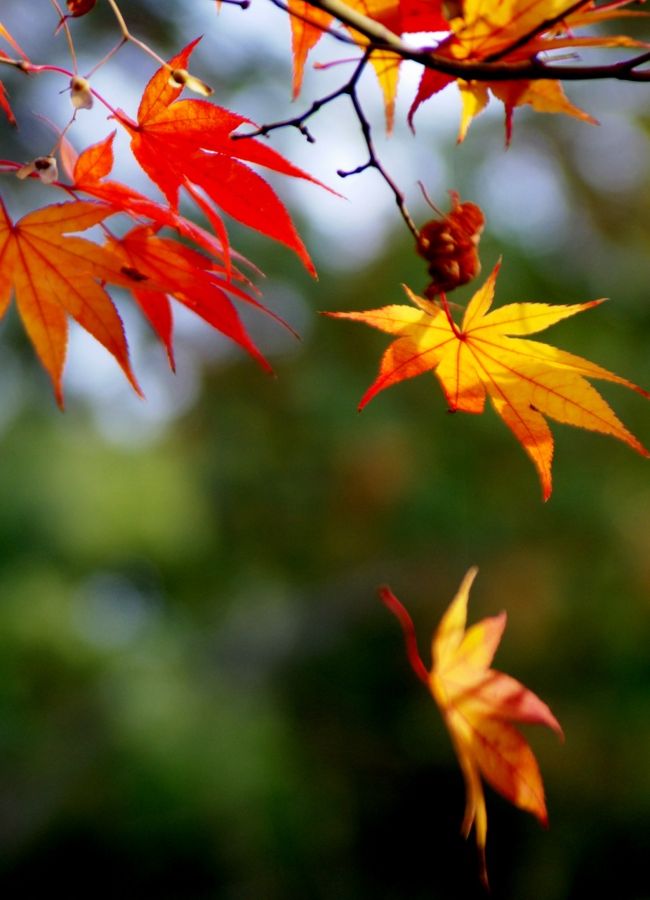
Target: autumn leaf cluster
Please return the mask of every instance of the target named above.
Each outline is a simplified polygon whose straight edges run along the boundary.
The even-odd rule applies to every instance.
[[[557,53],[580,48],[626,48],[647,46],[630,36],[602,34],[585,36],[578,32],[614,19],[639,15],[638,11],[624,9],[632,0],[619,0],[599,5],[592,1],[571,3],[566,0],[509,0],[487,3],[483,0],[430,0],[350,0],[348,6],[398,36],[421,32],[435,32],[443,35],[430,54],[408,114],[410,124],[419,106],[451,84],[456,83],[460,92],[462,112],[458,140],[463,140],[472,121],[487,105],[491,95],[504,104],[507,142],[511,139],[514,108],[529,105],[538,112],[563,113],[593,124],[595,120],[568,100],[559,81],[545,75],[541,79],[521,77],[517,70],[521,63],[545,57],[552,60]],[[294,94],[300,90],[306,58],[332,20],[332,14],[315,8],[305,0],[289,0],[289,7],[295,15],[292,21],[294,68]],[[390,50],[391,42],[386,42],[384,50],[370,57],[383,93],[389,131],[393,124],[400,65],[404,56]],[[368,36],[348,25],[351,39],[362,48],[368,46]],[[488,69],[481,80],[471,77],[472,67],[495,66],[492,78]],[[468,77],[462,77],[463,67],[468,71]],[[456,66],[458,74],[448,72]]]
[[[270,185],[250,167],[250,163],[296,178],[317,181],[258,140],[234,141],[230,135],[249,120],[205,100],[179,100],[183,87],[169,73],[186,67],[196,40],[155,73],[144,90],[135,121],[121,110],[111,114],[130,136],[133,155],[167,199],[167,205],[153,200],[112,178],[114,132],[77,155],[65,138],[60,147],[67,180],[59,180],[55,158],[46,157],[15,169],[19,175],[38,178],[72,197],[89,196],[91,201],[74,200],[36,210],[14,223],[2,204],[0,224],[0,296],[4,313],[13,292],[22,322],[51,380],[59,403],[63,403],[62,376],[66,357],[68,321],[70,315],[114,356],[138,392],[120,319],[105,285],[114,285],[127,289],[165,347],[174,367],[172,300],[181,303],[247,351],[266,369],[271,368],[244,328],[234,301],[245,302],[267,313],[250,278],[242,270],[252,265],[231,250],[227,229],[219,211],[292,249],[312,275],[314,266],[286,210]],[[186,192],[213,228],[209,231],[179,213],[179,192]],[[122,213],[135,223],[119,238],[105,225],[107,219]],[[103,246],[71,234],[102,223],[105,239]],[[176,237],[160,236],[163,226],[175,230]]]
[[[153,330],[174,369],[174,307],[180,303],[245,351],[267,371],[271,367],[241,321],[240,304],[248,305],[293,329],[264,306],[256,283],[257,267],[231,246],[230,219],[291,250],[313,277],[316,269],[290,215],[260,169],[331,190],[276,151],[267,137],[277,128],[294,127],[312,141],[306,122],[328,103],[350,100],[369,159],[344,177],[374,168],[392,193],[430,280],[422,295],[405,286],[406,301],[326,315],[365,324],[392,336],[377,376],[360,401],[359,410],[382,390],[424,373],[436,375],[450,412],[483,413],[487,399],[532,460],[546,501],[551,495],[554,445],[548,419],[614,437],[645,457],[650,455],[590,382],[607,381],[650,397],[645,389],[593,362],[530,337],[567,318],[598,307],[603,299],[563,304],[518,299],[493,308],[499,261],[460,314],[447,296],[481,274],[480,239],[488,223],[481,207],[450,189],[451,207],[418,227],[407,210],[404,197],[376,153],[371,125],[357,93],[357,83],[369,66],[381,86],[387,131],[394,129],[399,75],[406,60],[420,65],[420,79],[406,118],[412,127],[416,112],[443,89],[456,84],[461,104],[459,142],[465,138],[471,123],[493,97],[504,106],[506,143],[512,140],[514,111],[523,105],[545,113],[563,113],[588,124],[596,121],[567,98],[561,81],[574,79],[564,62],[586,48],[645,49],[637,38],[592,29],[641,14],[625,0],[602,3],[537,0],[286,0],[291,24],[294,100],[301,94],[307,62],[326,36],[354,53],[353,74],[295,118],[259,125],[211,100],[211,88],[188,69],[199,38],[166,61],[130,34],[115,0],[108,0],[121,31],[121,41],[99,65],[103,65],[131,39],[158,61],[133,117],[94,90],[91,73],[69,70],[34,62],[0,21],[0,63],[20,75],[53,73],[66,78],[73,112],[52,148],[27,160],[0,160],[1,174],[41,182],[57,194],[57,201],[14,218],[0,195],[0,317],[12,301],[62,406],[69,319],[73,319],[112,354],[136,393],[142,393],[130,359],[127,337],[110,289],[124,290]],[[438,705],[451,736],[466,786],[465,837],[474,826],[485,884],[487,816],[482,777],[513,803],[546,823],[547,813],[541,777],[532,751],[513,723],[542,724],[561,734],[558,720],[538,697],[514,679],[490,667],[507,621],[504,613],[466,629],[468,595],[476,570],[469,571],[433,637],[431,669],[420,659],[411,618],[389,587],[380,596],[402,624],[411,665]],[[127,136],[131,153],[163,200],[154,199],[113,177],[116,130]],[[80,151],[74,148],[75,117],[96,103],[105,106],[109,130]],[[58,25],[72,43],[70,21],[92,13],[96,0],[69,0]],[[644,53],[612,65],[611,77],[639,80]],[[21,124],[5,83],[0,80],[0,109],[9,127]],[[421,46],[403,39],[424,32],[436,35]],[[601,69],[584,67],[585,77],[600,77]],[[99,239],[79,236],[93,228]]]

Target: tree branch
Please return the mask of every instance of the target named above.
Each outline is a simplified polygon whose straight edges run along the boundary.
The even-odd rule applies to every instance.
[[[426,68],[468,81],[553,80],[565,81],[602,80],[608,79],[639,82],[650,81],[650,70],[638,71],[638,67],[650,61],[650,53],[646,52],[630,59],[611,64],[598,66],[560,65],[545,62],[535,57],[529,60],[503,61],[499,58],[478,62],[470,60],[455,60],[436,52],[437,48],[424,47],[416,48],[408,45],[396,34],[382,24],[351,8],[341,0],[306,0],[312,6],[330,14],[343,24],[353,28],[368,39],[371,51],[380,50],[394,53],[404,60],[414,61]],[[542,27],[550,27],[562,18],[544,22]],[[575,6],[569,6],[563,17],[573,10]]]
[[[344,24],[354,28],[369,39],[378,48],[392,50],[400,55],[411,49],[402,41],[400,37],[383,25],[370,17],[351,8],[342,0],[306,0],[309,4],[325,12],[329,13],[336,19]]]
[[[358,82],[369,60],[372,50],[368,47],[363,56],[356,66],[348,81],[343,85],[329,94],[313,102],[305,112],[295,117],[260,126],[253,131],[232,135],[232,139],[239,140],[267,135],[272,131],[288,127],[295,127],[304,135],[308,142],[314,143],[315,139],[304,123],[325,106],[342,96],[348,96],[360,126],[368,152],[368,158],[366,162],[349,171],[337,170],[337,174],[342,178],[361,173],[373,167],[381,176],[393,194],[401,216],[417,242],[419,238],[419,232],[406,206],[404,195],[379,159],[373,142],[371,125],[365,114],[357,93]]]

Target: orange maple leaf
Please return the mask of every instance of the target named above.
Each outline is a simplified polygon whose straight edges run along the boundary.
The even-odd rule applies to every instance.
[[[449,26],[442,13],[442,0],[347,0],[347,6],[380,23],[396,34],[418,31],[433,31],[448,30]],[[293,62],[293,98],[299,94],[303,78],[304,67],[309,53],[332,24],[333,16],[313,6],[306,0],[288,0],[288,8],[291,15]],[[387,131],[392,129],[399,73],[400,58],[396,55],[383,51],[370,56],[383,94],[386,113]],[[354,29],[346,26],[348,31],[359,47],[366,48],[368,39]]]
[[[185,69],[196,40],[169,62],[170,69],[160,68],[146,86],[138,110],[138,122],[134,121],[120,110],[116,117],[131,136],[131,148],[137,160],[146,173],[162,191],[173,209],[177,210],[180,188],[184,187],[196,202],[200,202],[199,188],[217,206],[243,224],[286,245],[297,254],[311,274],[316,274],[312,262],[284,206],[268,183],[245,163],[257,164],[280,173],[324,186],[265,144],[255,139],[233,140],[232,135],[241,125],[255,125],[249,119],[204,100],[178,100],[183,87],[170,78],[170,70]],[[218,218],[216,210],[203,200],[204,212],[210,211],[213,224]],[[218,225],[221,238],[226,229]]]
[[[409,661],[416,674],[427,686],[436,701],[449,731],[465,782],[466,801],[462,832],[466,839],[474,825],[480,860],[481,879],[488,885],[485,851],[487,831],[487,815],[481,775],[513,805],[534,814],[545,827],[548,823],[543,785],[537,762],[530,747],[512,722],[545,725],[563,737],[562,729],[549,707],[522,684],[506,674],[489,668],[506,626],[506,613],[482,620],[466,630],[468,595],[478,569],[472,568],[468,572],[433,636],[431,671],[427,670],[419,655],[413,624],[408,612],[387,586],[380,590],[380,598],[402,624]]]
[[[551,305],[539,303],[516,303],[504,306],[490,312],[499,263],[468,305],[460,327],[455,324],[448,311],[404,288],[414,306],[394,305],[364,312],[330,313],[325,315],[363,322],[397,337],[384,354],[378,377],[361,400],[360,409],[382,389],[428,371],[435,371],[451,411],[481,413],[488,394],[494,408],[522,445],[538,471],[545,501],[550,496],[552,487],[551,471],[553,438],[545,417],[618,438],[644,456],[650,455],[640,442],[628,431],[587,378],[601,379],[623,385],[650,398],[649,393],[627,380],[589,361],[546,344],[520,338],[540,331],[559,321],[600,304],[602,299],[574,305]]]
[[[577,28],[590,26],[615,17],[645,15],[618,9],[633,0],[616,0],[599,7],[591,0],[578,4],[569,0],[504,0],[487,4],[482,0],[463,0],[462,14],[450,20],[451,33],[436,49],[436,55],[466,62],[514,62],[534,58],[538,53],[573,47],[624,47],[647,46],[643,42],[624,36],[601,35],[593,37],[576,37],[573,32]],[[471,121],[488,105],[490,93],[504,103],[506,115],[506,142],[511,140],[513,108],[527,104],[539,112],[564,113],[596,125],[596,120],[570,102],[565,95],[560,82],[551,80],[529,81],[466,81],[428,68],[423,74],[416,96],[408,115],[411,125],[416,111],[423,102],[456,80],[462,101],[461,125],[458,140],[463,141]]]
[[[72,317],[114,356],[136,391],[141,393],[129,362],[127,344],[120,317],[100,281],[123,284],[125,279],[103,248],[83,238],[65,236],[71,232],[82,231],[101,222],[115,211],[100,203],[78,201],[49,206],[33,211],[13,224],[0,198],[0,316],[6,312],[13,290],[21,319],[43,365],[50,376],[59,405],[64,405],[61,381],[67,349],[68,315]]]

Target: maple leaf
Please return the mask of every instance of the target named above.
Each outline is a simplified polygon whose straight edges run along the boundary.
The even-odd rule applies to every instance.
[[[537,762],[529,745],[511,722],[545,725],[563,737],[562,729],[549,707],[532,692],[512,677],[489,668],[506,626],[506,613],[482,620],[466,630],[468,596],[478,569],[472,568],[466,574],[457,593],[444,615],[433,637],[431,671],[427,670],[419,655],[413,622],[405,608],[388,587],[380,589],[380,598],[402,624],[409,661],[416,674],[427,686],[436,701],[450,734],[465,782],[466,800],[462,831],[466,839],[474,825],[479,854],[481,878],[488,887],[485,853],[487,830],[487,815],[481,775],[512,804],[535,815],[545,827],[548,823],[543,785]]]
[[[645,14],[618,9],[633,0],[618,0],[599,8],[590,0],[580,4],[566,0],[505,0],[486,4],[483,0],[464,0],[461,15],[451,19],[451,34],[436,48],[436,55],[459,61],[488,62],[514,62],[534,58],[538,53],[573,47],[624,47],[647,46],[643,42],[624,36],[600,35],[596,37],[576,37],[573,29],[593,25],[615,17]],[[461,94],[462,108],[461,123],[458,140],[463,141],[471,122],[487,105],[491,94],[504,103],[506,118],[506,143],[511,139],[513,110],[519,106],[530,104],[536,111],[567,114],[595,125],[597,121],[569,101],[558,81],[468,81],[425,68],[415,98],[408,114],[408,119],[412,127],[414,114],[422,103],[456,80]]]
[[[442,0],[348,0],[346,5],[380,23],[396,34],[420,31],[447,31],[450,27],[442,14]],[[308,55],[334,21],[332,15],[312,6],[307,0],[288,0],[288,8],[291,15],[293,62],[293,98],[299,94],[302,84],[304,68]],[[371,62],[375,70],[384,98],[387,130],[392,130],[400,64],[401,60],[397,55],[382,51],[371,56]],[[345,26],[358,46],[365,49],[369,40],[353,28]]]
[[[121,238],[108,237],[106,248],[115,259],[115,267],[131,279],[130,289],[139,307],[166,348],[171,366],[174,368],[172,333],[173,322],[170,296],[188,308],[244,349],[269,372],[271,367],[249,337],[229,296],[233,296],[262,310],[287,327],[285,323],[230,280],[224,277],[225,271],[206,256],[172,239],[158,236],[151,227],[141,226],[133,229]]]
[[[16,126],[16,120],[10,105],[8,95],[2,81],[0,79],[0,107],[11,124]],[[3,38],[11,47],[14,51],[25,62],[29,62],[26,55],[4,25],[0,21],[0,38]],[[9,59],[8,55],[4,52],[0,50],[0,58]]]
[[[65,236],[71,232],[82,231],[101,222],[115,212],[108,206],[92,202],[78,201],[48,206],[29,213],[13,224],[0,198],[0,316],[6,312],[13,290],[21,319],[43,365],[51,378],[58,404],[64,405],[61,381],[67,349],[68,315],[72,317],[114,356],[136,391],[141,393],[129,362],[127,344],[120,318],[109,296],[99,282],[124,283],[125,278],[113,265],[110,256],[99,246],[83,238]]]
[[[522,339],[566,318],[599,305],[602,299],[574,305],[551,305],[540,303],[514,303],[490,311],[499,263],[468,305],[460,327],[455,324],[448,311],[404,288],[414,306],[394,305],[364,312],[325,313],[330,316],[360,321],[397,337],[384,354],[378,377],[361,400],[360,409],[382,389],[428,371],[435,371],[451,411],[482,413],[487,394],[495,410],[522,445],[538,471],[545,501],[550,496],[552,487],[551,470],[554,440],[544,416],[560,422],[616,437],[644,456],[650,455],[640,442],[623,425],[603,398],[586,379],[593,378],[617,383],[648,397],[649,393],[627,380],[587,360],[541,342]]]
[[[11,125],[16,125],[16,120],[10,105],[7,93],[2,81],[0,81],[0,109],[2,109]]]
[[[85,191],[140,222],[144,218],[151,219],[153,224],[140,225],[119,239],[110,235],[104,247],[111,254],[113,265],[126,277],[123,285],[130,290],[137,304],[166,348],[171,367],[175,368],[173,345],[173,318],[169,296],[183,304],[248,352],[269,372],[271,367],[251,340],[241,322],[228,294],[253,306],[271,317],[294,334],[290,326],[238,285],[252,286],[248,279],[232,263],[232,257],[248,265],[253,265],[230,247],[224,253],[224,245],[202,228],[168,207],[153,201],[126,185],[106,179],[113,166],[113,133],[105,139],[87,148],[78,157],[66,140],[62,144],[62,161],[73,185],[65,188],[74,192]],[[159,237],[158,230],[168,225],[209,253],[209,257],[169,237]]]
[[[196,202],[200,202],[199,188],[218,207],[245,225],[287,246],[297,254],[310,273],[315,275],[313,264],[285,208],[269,184],[245,163],[251,163],[326,187],[263,143],[254,139],[233,140],[232,135],[241,125],[255,125],[249,119],[203,100],[178,100],[183,87],[170,78],[170,70],[185,69],[190,55],[198,41],[194,41],[169,62],[170,69],[160,68],[146,86],[138,110],[138,121],[134,122],[120,110],[115,116],[131,136],[131,148],[137,160],[146,173],[162,191],[173,209],[178,209],[179,189],[183,186]],[[219,219],[216,210],[204,201],[204,206],[210,210],[212,223]]]
[[[225,228],[220,230],[221,223],[217,216],[214,226],[221,239],[217,239],[202,227],[192,222],[165,204],[157,203],[129,186],[106,178],[112,170],[114,161],[113,146],[115,131],[103,140],[92,145],[77,155],[66,139],[62,139],[60,148],[63,165],[72,185],[60,185],[75,194],[83,192],[111,205],[114,209],[140,221],[144,218],[152,220],[158,227],[167,226],[174,228],[180,235],[191,240],[210,254],[224,261],[227,272],[232,273],[231,255],[254,268],[253,264],[230,248]],[[211,210],[206,209],[206,213],[210,218]]]

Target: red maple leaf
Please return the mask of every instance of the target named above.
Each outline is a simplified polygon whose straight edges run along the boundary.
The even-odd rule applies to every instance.
[[[122,183],[106,179],[113,167],[113,134],[86,149],[77,158],[67,142],[63,148],[63,164],[73,184],[66,189],[87,192],[140,223],[120,239],[110,235],[105,246],[111,255],[114,268],[125,276],[125,283],[139,307],[166,348],[172,369],[174,366],[173,339],[173,319],[170,297],[183,304],[247,351],[269,371],[270,366],[252,342],[238,316],[231,297],[249,303],[288,327],[284,322],[242,288],[251,288],[250,281],[232,264],[231,255],[247,264],[244,258],[230,250],[226,254],[222,242],[166,205],[157,203]],[[201,253],[172,238],[158,236],[162,226],[171,226],[183,237],[193,241],[210,255]],[[141,224],[145,218],[152,221]]]
[[[134,189],[120,182],[108,179],[114,164],[113,144],[115,131],[105,139],[87,148],[77,156],[68,142],[64,139],[61,144],[61,155],[64,169],[72,184],[62,186],[73,193],[84,192],[111,205],[116,211],[120,211],[139,221],[149,219],[159,227],[168,226],[173,228],[182,236],[192,241],[210,254],[224,261],[226,267],[229,271],[231,255],[255,268],[250,262],[229,248],[226,231],[222,229],[217,239],[209,232],[165,204],[157,203]],[[220,226],[218,220],[214,226]]]
[[[178,100],[183,87],[171,77],[171,71],[186,68],[195,40],[169,62],[169,68],[160,68],[150,80],[142,96],[136,123],[120,110],[117,115],[118,120],[130,134],[132,151],[143,169],[162,191],[173,209],[177,209],[180,188],[184,187],[197,203],[201,203],[200,189],[212,203],[203,202],[204,213],[210,210],[213,224],[218,217],[214,205],[249,227],[284,244],[296,252],[310,273],[315,275],[314,266],[284,206],[268,183],[246,163],[257,164],[285,175],[303,179],[324,186],[265,144],[255,139],[233,139],[233,133],[242,125],[255,125],[249,119],[204,100]]]
[[[106,248],[114,259],[115,267],[131,280],[130,289],[139,307],[166,348],[172,369],[174,365],[172,332],[173,321],[170,297],[181,303],[248,352],[269,372],[271,367],[250,338],[231,299],[233,297],[253,305],[284,324],[279,318],[226,277],[225,269],[203,254],[173,239],[158,236],[153,228],[142,226],[133,229],[121,238],[109,237]]]

